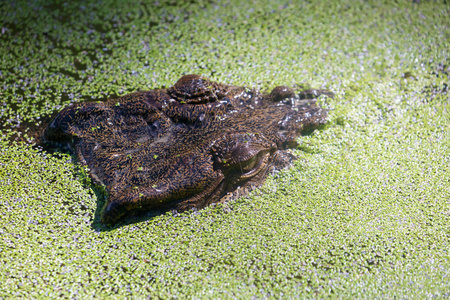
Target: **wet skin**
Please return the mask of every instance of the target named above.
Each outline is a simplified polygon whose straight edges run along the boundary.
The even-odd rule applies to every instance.
[[[270,170],[282,168],[288,165],[292,157],[285,150],[296,146],[296,138],[326,123],[327,111],[317,106],[315,98],[322,94],[333,96],[329,91],[309,90],[296,95],[292,89],[284,86],[277,87],[269,94],[234,86],[216,83],[197,75],[187,75],[180,78],[174,86],[169,88],[134,93],[99,103],[90,102],[77,104],[63,109],[52,121],[44,131],[44,139],[49,142],[68,145],[75,154],[81,164],[88,166],[90,175],[96,183],[105,186],[108,196],[102,211],[101,221],[106,224],[114,224],[130,216],[156,210],[174,209],[180,211],[207,206],[230,198],[236,190],[247,191],[262,184]],[[243,195],[242,191],[233,195]]]

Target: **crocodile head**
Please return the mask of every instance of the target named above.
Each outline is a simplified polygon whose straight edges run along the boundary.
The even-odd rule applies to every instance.
[[[326,123],[327,111],[316,105],[316,97],[322,94],[333,95],[327,91],[309,90],[296,94],[290,87],[278,86],[270,94],[263,94],[255,90],[217,83],[197,75],[187,75],[180,78],[176,84],[170,88],[139,92],[98,103],[89,102],[76,104],[62,110],[52,121],[44,131],[44,140],[51,142],[67,144],[73,151],[81,164],[88,166],[90,175],[96,183],[104,186],[108,196],[101,216],[102,223],[113,224],[137,213],[171,209],[182,211],[193,208],[202,208],[212,203],[221,202],[239,194],[235,190],[247,191],[262,184],[270,170],[287,166],[292,155],[287,154],[286,149],[295,147],[298,136],[317,128]]]

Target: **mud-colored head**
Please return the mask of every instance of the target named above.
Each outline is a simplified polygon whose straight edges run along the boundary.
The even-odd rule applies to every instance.
[[[212,203],[223,201],[226,195],[240,187],[245,188],[261,185],[271,168],[280,168],[287,165],[285,150],[296,146],[295,140],[298,136],[325,124],[327,112],[316,105],[315,99],[302,99],[289,88],[282,86],[276,88],[269,94],[263,95],[256,91],[247,91],[243,88],[219,84],[197,75],[188,75],[183,77],[170,89],[135,93],[101,103],[85,103],[67,108],[60,112],[45,131],[45,139],[51,142],[68,143],[74,151],[80,162],[88,166],[92,177],[97,183],[105,186],[108,195],[101,217],[103,223],[114,224],[134,214],[156,210],[201,208]]]

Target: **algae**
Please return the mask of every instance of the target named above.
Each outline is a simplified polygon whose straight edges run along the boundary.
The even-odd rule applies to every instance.
[[[0,45],[0,254],[0,298],[106,298],[186,298],[290,298],[298,296],[312,298],[414,298],[449,297],[450,183],[450,154],[449,73],[450,11],[447,1],[341,1],[265,1],[88,1],[80,2],[44,1],[12,1],[0,3],[1,18]],[[278,84],[322,87],[332,90],[337,96],[322,103],[331,110],[329,127],[299,139],[298,159],[293,168],[272,176],[261,189],[242,199],[196,212],[162,215],[107,230],[92,221],[103,200],[101,189],[89,184],[89,180],[70,155],[60,152],[48,153],[37,147],[15,140],[17,127],[41,122],[53,112],[74,102],[92,100],[171,85],[181,74],[198,73],[217,81],[269,90]]]

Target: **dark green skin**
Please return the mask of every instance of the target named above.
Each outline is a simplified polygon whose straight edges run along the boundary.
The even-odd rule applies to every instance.
[[[315,104],[314,98],[322,94],[332,95],[328,92],[315,90],[305,91],[297,95],[290,88],[283,86],[275,88],[270,94],[264,95],[254,90],[216,83],[197,75],[185,75],[171,88],[134,93],[100,103],[80,103],[63,109],[45,129],[44,137],[46,141],[66,144],[73,150],[81,164],[88,166],[90,174],[97,184],[104,185],[109,195],[102,212],[101,221],[106,224],[114,224],[139,212],[170,209],[182,211],[194,208],[202,208],[212,203],[222,202],[239,187],[246,192],[249,188],[261,185],[271,169],[288,166],[290,157],[285,150],[296,146],[295,138],[326,123],[327,112]]]

